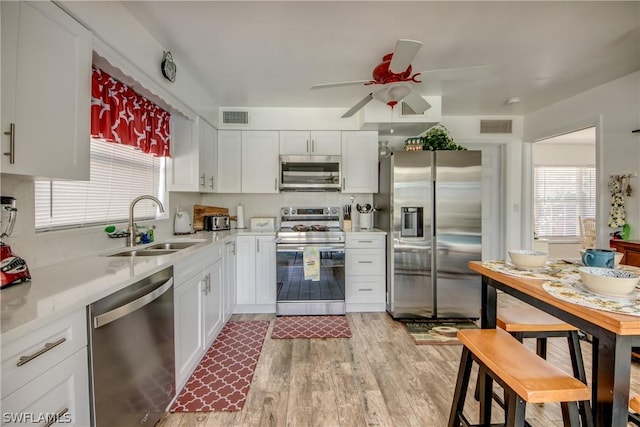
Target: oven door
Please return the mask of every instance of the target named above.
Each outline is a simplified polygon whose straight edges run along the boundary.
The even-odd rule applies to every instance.
[[[345,314],[345,252],[343,244],[277,244],[277,315],[334,315]],[[313,269],[308,269],[305,279],[305,254],[307,263],[319,263],[319,269],[315,272],[320,274],[314,278]],[[315,251],[305,250],[312,248],[317,249],[317,254]]]

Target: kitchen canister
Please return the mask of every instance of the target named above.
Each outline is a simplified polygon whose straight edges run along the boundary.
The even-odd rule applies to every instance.
[[[359,228],[363,230],[371,230],[373,227],[373,214],[372,212],[369,212],[365,213],[359,213]]]
[[[238,203],[236,212],[237,218],[237,229],[245,229],[244,216],[244,210],[243,205],[239,204]]]

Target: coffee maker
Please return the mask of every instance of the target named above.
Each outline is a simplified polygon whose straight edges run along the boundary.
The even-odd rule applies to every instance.
[[[13,253],[10,246],[4,243],[4,239],[10,236],[13,230],[15,224],[17,213],[16,202],[15,198],[7,196],[0,196],[0,215],[2,215],[2,221],[4,225],[0,234],[0,288],[29,281],[31,277],[25,261]]]

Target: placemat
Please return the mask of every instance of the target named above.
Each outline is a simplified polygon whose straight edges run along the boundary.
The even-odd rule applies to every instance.
[[[570,280],[579,279],[579,274],[578,269],[580,265],[564,262],[566,261],[555,260],[549,261],[544,268],[532,270],[524,269],[519,268],[512,264],[499,259],[498,261],[487,261],[482,263],[483,266],[491,270],[505,274],[518,277],[551,280]]]
[[[551,295],[561,300],[600,310],[621,314],[640,316],[640,291],[638,288],[629,295],[625,297],[613,297],[596,294],[586,289],[581,281],[552,281],[546,282],[542,285],[543,289]]]

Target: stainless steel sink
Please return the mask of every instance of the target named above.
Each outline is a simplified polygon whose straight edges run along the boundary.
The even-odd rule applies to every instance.
[[[129,250],[108,255],[110,257],[125,257],[148,256],[154,256],[165,255],[174,253],[178,251],[178,249],[153,249],[143,248],[145,249],[133,250]]]
[[[156,244],[145,248],[145,250],[149,249],[150,250],[176,250],[188,248],[195,245],[199,244],[201,242],[171,242],[167,243]]]

